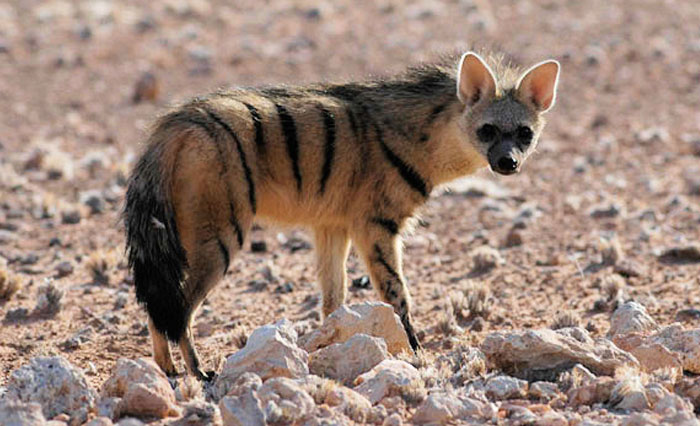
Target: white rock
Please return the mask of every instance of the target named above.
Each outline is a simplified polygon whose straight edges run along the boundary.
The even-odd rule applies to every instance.
[[[613,314],[611,318],[611,326],[607,337],[612,337],[616,335],[627,334],[633,332],[650,332],[658,329],[658,324],[648,314],[643,306],[635,302],[626,302],[618,307]]]
[[[336,343],[311,353],[309,357],[309,368],[312,374],[331,378],[347,384],[351,383],[357,376],[368,371],[381,362],[389,357],[386,344],[383,339],[369,336],[365,334],[358,334],[343,343]]]
[[[368,423],[372,414],[372,406],[367,398],[353,390],[343,386],[337,386],[328,392],[323,402],[332,407],[336,407],[352,420],[358,423]]]
[[[110,418],[104,417],[96,417],[89,422],[84,425],[87,426],[112,426],[113,424],[112,420]]]
[[[224,425],[229,426],[261,426],[265,425],[265,415],[261,403],[254,390],[249,389],[238,396],[227,396],[221,399],[219,403],[219,408]]]
[[[576,327],[556,330],[545,329],[531,330],[503,331],[491,333],[486,336],[481,348],[490,362],[505,373],[529,380],[553,379],[563,369],[568,365],[580,363],[598,375],[612,375],[617,368],[627,364],[638,366],[637,360],[628,353],[620,349],[607,339],[591,339],[586,330]]]
[[[662,345],[679,356],[682,364],[683,370],[698,374],[700,373],[700,329],[683,330],[681,324],[674,324],[666,326],[650,337],[651,343],[657,343]]]
[[[489,398],[497,400],[514,399],[524,398],[527,394],[528,384],[527,382],[513,377],[500,375],[489,379],[486,384],[486,394]]]
[[[86,376],[62,357],[38,357],[32,359],[29,363],[13,371],[8,382],[5,398],[13,398],[25,402],[36,402],[41,405],[43,414],[47,418],[52,418],[59,414],[64,413],[69,415],[72,422],[81,423],[86,421],[88,413],[93,410],[96,400],[96,392],[89,387]]]
[[[391,306],[382,302],[364,302],[364,303],[347,306],[343,305],[326,318],[322,326],[317,330],[301,338],[301,345],[309,352],[313,352],[321,348],[332,344],[345,342],[351,337],[357,334],[364,334],[385,339],[388,351],[393,354],[411,350],[406,333],[398,317]]]
[[[35,402],[27,403],[11,399],[2,399],[0,402],[0,424],[8,426],[42,426],[46,424],[46,420],[42,412],[41,405]]]
[[[496,412],[492,404],[463,396],[458,395],[452,392],[436,391],[438,392],[431,392],[418,408],[411,420],[414,424],[448,424],[457,420],[483,420],[492,417]]]
[[[420,379],[419,371],[416,368],[404,361],[396,360],[385,360],[366,373],[357,378],[355,390],[364,396],[374,405],[385,397],[401,393],[402,388],[408,388],[415,385]]]
[[[263,381],[273,377],[301,378],[309,373],[307,362],[308,356],[307,352],[297,346],[297,335],[293,328],[292,323],[286,320],[281,320],[273,324],[264,326],[253,331],[243,349],[228,357],[221,373],[215,383],[216,393],[221,396],[226,395],[236,379],[246,372],[253,372],[260,376]]]
[[[316,407],[314,400],[298,383],[291,379],[284,377],[278,377],[267,380],[258,391],[258,395],[265,412],[265,418],[268,423],[281,423],[290,424],[301,420],[311,415]]]
[[[161,418],[180,415],[180,411],[176,404],[175,394],[164,372],[150,359],[143,358],[132,360],[122,358],[118,360],[115,370],[103,385],[102,392],[103,397],[108,398],[114,397],[121,398],[118,408],[119,415],[150,416]]]

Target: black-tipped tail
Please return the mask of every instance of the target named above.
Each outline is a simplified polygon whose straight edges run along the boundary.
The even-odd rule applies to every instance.
[[[183,292],[182,283],[187,263],[186,255],[180,241],[169,191],[166,187],[165,172],[160,161],[164,147],[162,143],[152,143],[139,161],[132,173],[127,190],[124,217],[126,228],[126,245],[128,252],[129,264],[133,271],[137,300],[144,305],[157,330],[163,333],[170,341],[178,341],[185,331],[189,314],[189,305]]]

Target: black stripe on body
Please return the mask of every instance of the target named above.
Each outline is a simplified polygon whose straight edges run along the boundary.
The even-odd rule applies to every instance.
[[[242,248],[244,240],[243,232],[237,219],[235,213],[235,209],[234,205],[230,202],[230,210],[231,214],[229,220],[230,223],[233,227],[236,234],[238,244],[240,249]]]
[[[375,129],[380,146],[385,156],[389,161],[398,171],[401,176],[414,190],[418,192],[424,197],[428,197],[428,191],[426,182],[415,169],[406,163],[391,150],[386,144],[383,139],[383,135],[379,126],[375,125]]]
[[[395,235],[399,233],[399,226],[396,221],[387,218],[379,217],[373,217],[370,221],[382,227],[391,234]]]
[[[377,261],[382,265],[393,278],[402,283],[400,276],[386,260],[381,249],[377,243],[374,246],[375,253],[377,257]]]
[[[221,240],[217,238],[218,247],[221,252],[224,262],[224,276],[227,272],[230,264],[230,255],[228,250],[224,244]]]
[[[433,123],[441,113],[445,110],[448,105],[449,104],[440,104],[436,106],[435,106],[428,117],[424,125],[422,126],[426,127]]]
[[[333,114],[325,108],[321,108],[325,133],[326,137],[324,153],[324,160],[320,182],[320,193],[323,194],[331,171],[335,150],[336,134],[336,126]]]
[[[355,138],[359,137],[358,136],[358,126],[355,115],[351,108],[347,106],[346,110],[351,130]]]
[[[239,139],[231,127],[216,114],[209,109],[203,108],[206,113],[218,124],[225,130],[234,141],[241,160],[242,166],[244,170],[244,174],[248,185],[248,194],[251,207],[254,214],[256,213],[256,201],[255,186],[253,181],[252,174],[247,162],[245,153]]]
[[[265,144],[263,130],[262,119],[258,110],[252,105],[244,102],[243,103],[249,111],[251,115],[254,124],[255,130],[255,142],[259,152],[264,153],[265,151]]]
[[[275,104],[279,117],[282,129],[282,131],[286,144],[288,154],[292,163],[292,168],[298,192],[300,192],[302,187],[302,178],[299,166],[299,147],[296,123],[287,109],[283,106],[279,104]]]
[[[214,124],[203,116],[191,114],[189,114],[183,118],[183,121],[197,126],[205,131],[216,147],[221,169],[219,173],[221,177],[227,172],[227,165],[225,158],[224,151],[216,132],[212,125]]]

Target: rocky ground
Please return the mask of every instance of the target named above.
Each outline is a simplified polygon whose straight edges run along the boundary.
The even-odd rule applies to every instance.
[[[700,204],[700,10],[694,2],[520,1],[271,1],[168,0],[163,2],[26,0],[0,2],[0,246],[0,415],[14,412],[78,423],[98,414],[160,422],[211,419],[281,422],[431,422],[626,422],[630,424],[693,421],[700,393],[697,358],[700,314]],[[399,355],[400,336],[360,328],[347,344],[373,355],[351,360],[352,352],[318,336],[333,323],[321,326],[310,238],[303,230],[258,229],[222,284],[210,296],[196,321],[195,336],[207,369],[218,370],[221,378],[206,390],[183,377],[171,386],[147,360],[151,342],[124,263],[122,227],[119,217],[126,177],[151,119],[172,103],[222,86],[346,79],[395,72],[410,64],[470,46],[497,46],[525,65],[552,56],[563,64],[559,96],[538,149],[521,174],[507,178],[484,173],[456,185],[451,193],[435,194],[423,214],[421,225],[406,240],[405,270],[415,302],[414,315],[426,350],[419,358]],[[377,299],[363,281],[364,268],[353,253],[348,266],[354,282],[348,303],[355,304]],[[285,361],[286,371],[244,367],[268,345]],[[72,390],[53,406],[46,404],[61,383]],[[42,403],[43,413],[29,403],[20,410],[13,396]],[[56,371],[53,384],[32,388],[46,380],[46,371]],[[157,408],[132,405],[142,400],[154,401]]]

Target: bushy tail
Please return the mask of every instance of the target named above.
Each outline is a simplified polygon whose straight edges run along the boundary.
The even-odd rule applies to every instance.
[[[182,290],[182,283],[187,265],[186,253],[181,244],[176,224],[169,186],[169,167],[163,163],[163,153],[167,147],[165,141],[169,133],[161,127],[153,133],[152,139],[161,137],[161,140],[152,140],[132,172],[127,189],[124,216],[129,264],[133,271],[137,300],[144,305],[157,330],[165,334],[170,341],[179,341],[185,330],[190,307]]]

